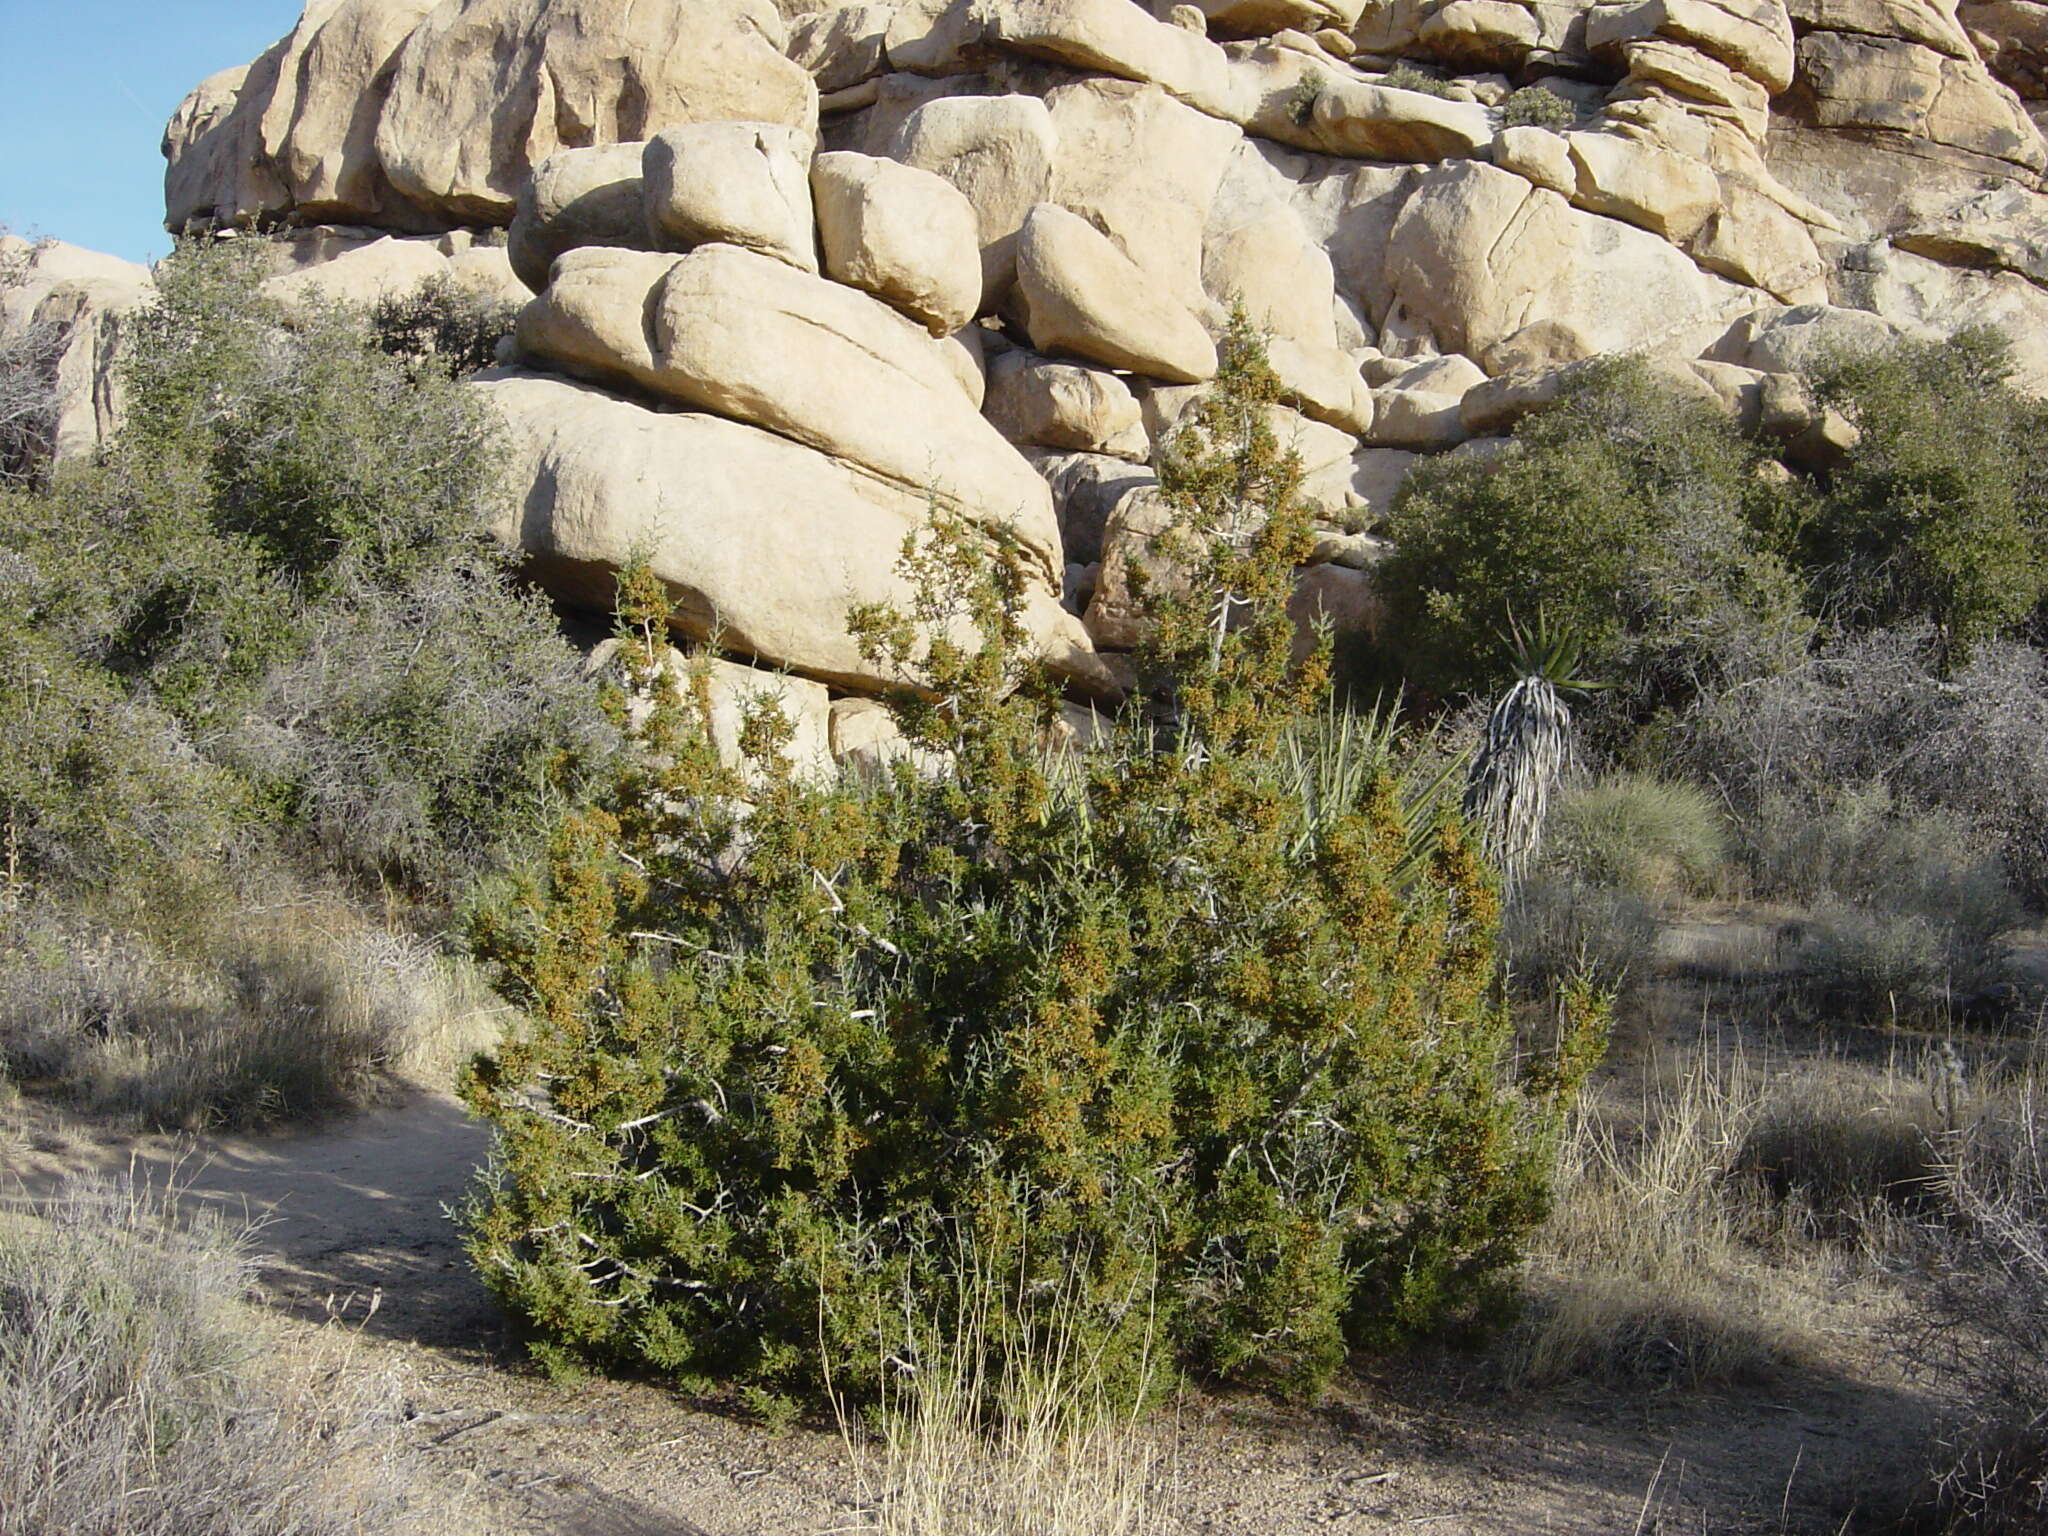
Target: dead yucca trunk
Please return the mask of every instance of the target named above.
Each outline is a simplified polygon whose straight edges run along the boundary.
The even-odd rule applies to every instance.
[[[1508,895],[1518,888],[1539,848],[1552,794],[1574,759],[1572,715],[1559,686],[1539,673],[1523,675],[1495,705],[1489,716],[1482,744],[1472,763],[1463,802],[1465,816],[1479,832],[1485,852],[1499,870]]]

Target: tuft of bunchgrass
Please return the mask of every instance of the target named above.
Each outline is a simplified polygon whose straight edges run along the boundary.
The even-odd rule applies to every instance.
[[[119,1179],[75,1185],[45,1205],[0,1211],[0,1530],[48,1536],[345,1536],[412,1529],[395,1379],[346,1364],[336,1348],[278,1351],[259,1317],[242,1305],[251,1278],[246,1230],[204,1215],[181,1217],[174,1193]]]
[[[198,952],[174,950],[135,931],[88,923],[74,910],[37,904],[0,917],[0,1063],[13,1081],[84,1108],[163,1129],[240,1128],[311,1121],[364,1106],[401,1077],[445,1085],[461,1062],[495,1038],[502,1011],[473,972],[423,940],[380,922],[338,899],[304,896],[273,908],[230,907],[216,912],[217,934]]]
[[[1005,1283],[971,1255],[963,1267],[971,1277],[945,1325],[906,1309],[891,1382],[862,1421],[835,1395],[832,1400],[863,1505],[858,1530],[877,1536],[1147,1536],[1165,1529],[1149,1498],[1161,1453],[1141,1414],[1150,1389],[1107,1377],[1072,1305],[1056,1299],[1046,1311],[1047,1323],[1021,1348],[996,1342],[1021,1300],[1004,1294]]]
[[[1615,887],[1652,902],[1709,891],[1718,879],[1728,851],[1728,835],[1722,814],[1709,795],[1696,785],[1619,771],[1565,789],[1556,799],[1547,829],[1549,864],[1593,885]]]
[[[1585,1102],[1560,1143],[1554,1209],[1534,1248],[1529,1309],[1508,1344],[1505,1364],[1512,1379],[1533,1384],[1588,1379],[1696,1386],[1753,1378],[1813,1354],[1812,1308],[1816,1281],[1898,1250],[1905,1217],[1931,1196],[1944,1110],[1922,1076],[1899,1065],[1880,1070],[1827,1061],[1784,1065],[1704,1049],[1674,1079],[1653,1083],[1638,1105]]]

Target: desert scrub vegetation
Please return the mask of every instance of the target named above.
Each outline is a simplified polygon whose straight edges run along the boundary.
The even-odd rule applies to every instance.
[[[1353,1344],[1382,1343],[1497,1315],[1527,1232],[1545,1211],[1544,1171],[1561,1107],[1606,1023],[1597,998],[1579,997],[1562,1051],[1515,1070],[1511,1023],[1493,988],[1494,885],[1453,816],[1428,813],[1379,761],[1336,773],[1288,743],[1321,717],[1327,648],[1299,662],[1285,604],[1310,527],[1263,414],[1278,385],[1242,325],[1161,482],[1175,511],[1143,674],[1161,681],[1093,754],[1047,752],[1055,698],[1022,642],[1023,553],[972,534],[942,508],[903,554],[916,609],[856,613],[855,633],[918,683],[894,701],[905,735],[948,765],[924,775],[905,762],[878,784],[800,781],[775,750],[789,728],[766,703],[752,712],[745,774],[710,751],[687,662],[667,652],[667,601],[642,572],[621,583],[621,650],[640,709],[613,702],[634,737],[615,788],[561,823],[550,848],[480,908],[475,941],[531,1024],[475,1068],[466,1092],[499,1133],[499,1161],[466,1215],[471,1254],[546,1363],[638,1366],[700,1391],[727,1384],[760,1407],[815,1396],[828,1365],[837,1391],[868,1399],[920,1361],[918,1332],[877,1333],[877,1319],[956,1315],[967,1287],[960,1254],[1010,1285],[983,1334],[997,1355],[1031,1350],[1056,1312],[1111,1397],[1128,1400],[1182,1372],[1308,1392],[1327,1379]]]
[[[1875,352],[1817,361],[1807,380],[1817,400],[1843,413],[1859,434],[1835,464],[1796,475],[1774,462],[1778,445],[1747,439],[1716,410],[1678,392],[1638,361],[1612,360],[1580,368],[1553,406],[1518,423],[1511,450],[1492,463],[1446,457],[1423,466],[1402,486],[1391,521],[1397,551],[1381,570],[1397,624],[1396,658],[1406,679],[1440,697],[1495,687],[1506,678],[1514,619],[1540,616],[1579,637],[1588,667],[1616,685],[1616,701],[1630,722],[1773,675],[1800,661],[1814,643],[1923,626],[1944,675],[1986,640],[2028,637],[2047,579],[2042,471],[2028,448],[2040,430],[2043,407],[2014,391],[2004,342],[1971,330],[1944,342],[1899,342]]]
[[[1957,1080],[1958,1122],[1939,1143],[1939,1187],[1951,1219],[1928,1228],[1940,1275],[1930,1327],[1915,1340],[1926,1364],[1963,1384],[1964,1411],[1946,1441],[1944,1459],[1918,1503],[1910,1528],[1933,1533],[1987,1532],[1999,1536],[2037,1530],[2048,1520],[2048,1282],[2048,1085],[2030,1073],[1970,1100],[1970,1084]]]
[[[1391,524],[1397,550],[1380,572],[1395,619],[1394,662],[1428,707],[1509,683],[1516,626],[1535,620],[1576,637],[1587,673],[1612,687],[1584,705],[1589,764],[1612,788],[1560,806],[1548,827],[1550,853],[1508,913],[1504,931],[1515,969],[1541,991],[1578,952],[1611,985],[1646,942],[1658,907],[1710,891],[1793,906],[1771,1008],[1813,1020],[1918,1025],[1962,1018],[2023,1026],[2038,1013],[2038,990],[2011,966],[2010,937],[2041,897],[2042,725],[2048,716],[2038,632],[2043,531],[2039,472],[2026,449],[2042,409],[2011,389],[2002,344],[1980,333],[1816,361],[1806,383],[1860,433],[1835,462],[1794,474],[1716,415],[1627,361],[1581,368],[1555,407],[1519,423],[1509,451],[1490,464],[1447,459],[1422,467],[1402,489]],[[1653,876],[1630,845],[1652,835],[1687,837],[1694,846]],[[1692,830],[1640,823],[1683,806]],[[1719,822],[1726,856],[1699,835]]]
[[[1577,118],[1576,108],[1564,97],[1542,86],[1526,86],[1513,91],[1503,104],[1503,127],[1532,126],[1560,132],[1571,126]]]
[[[1841,1061],[1751,1055],[1741,1043],[1703,1035],[1688,1056],[1653,1074],[1636,1104],[1583,1102],[1561,1142],[1554,1213],[1534,1241],[1529,1305],[1508,1339],[1502,1360],[1510,1379],[1538,1384],[1578,1379],[1697,1386],[1760,1378],[1783,1364],[1816,1359],[1822,1347],[1811,1320],[1828,1285],[1899,1258],[1915,1240],[1915,1222],[1938,1211],[1939,1150],[1951,1124],[1951,1102],[1915,1063],[1870,1067]]]
[[[331,1349],[275,1353],[266,1319],[246,1304],[251,1278],[244,1232],[205,1215],[180,1216],[172,1193],[116,1181],[79,1184],[32,1210],[22,1203],[0,1208],[0,1529],[44,1536],[329,1536],[416,1529],[397,1383]]]
[[[1036,1306],[1044,1325],[1013,1347],[1003,1345],[1013,1331],[1000,1320],[1019,1308],[1010,1283],[969,1250],[960,1254],[961,1298],[945,1318],[918,1316],[913,1309],[881,1329],[888,1338],[915,1337],[917,1369],[886,1377],[877,1396],[862,1407],[834,1395],[832,1403],[863,1508],[861,1529],[883,1536],[1149,1536],[1166,1528],[1155,1486],[1171,1477],[1157,1434],[1144,1422],[1144,1393],[1117,1394],[1108,1389],[1117,1376],[1088,1350],[1082,1317],[1057,1290]]]
[[[1406,60],[1398,60],[1380,78],[1377,83],[1388,88],[1405,90],[1438,97],[1449,97],[1450,83]]]
[[[1813,382],[1817,398],[1840,409],[1860,434],[1842,463],[1821,475],[1814,506],[1800,522],[1796,544],[1799,561],[1812,577],[1814,606],[1836,626],[1853,631],[1919,622],[1932,626],[1944,658],[1962,658],[1979,641],[2016,633],[2035,621],[2048,581],[2048,478],[2035,449],[2048,422],[2048,406],[2011,389],[2009,345],[1990,330],[1967,330],[1943,342],[1901,342],[1888,349],[1822,363]]]
[[[0,224],[0,313],[7,323],[0,325],[0,490],[31,483],[43,473],[58,415],[57,369],[67,335],[65,326],[54,319],[16,312],[30,251],[8,247],[9,230]]]
[[[17,1086],[58,1097],[77,1109],[176,1130],[240,1129],[313,1120],[358,1106],[392,1077],[448,1082],[464,1058],[493,1039],[503,1012],[472,965],[337,894],[321,895],[291,883],[268,905],[254,889],[203,905],[208,932],[172,938],[96,921],[77,904],[42,899],[0,913],[0,1071]]]
[[[349,1104],[414,1048],[381,996],[380,951],[443,925],[477,875],[538,835],[611,737],[549,607],[522,587],[482,521],[494,474],[494,427],[443,371],[382,349],[359,314],[318,310],[288,326],[259,290],[259,261],[234,245],[186,247],[160,268],[158,299],[134,319],[122,365],[128,420],[98,461],[0,496],[0,943],[7,991],[4,1050],[17,1077],[164,1124],[246,1123]],[[350,939],[330,943],[316,928],[357,899],[386,917],[341,921]],[[262,914],[292,907],[313,915],[296,936]],[[78,965],[47,960],[72,941],[85,947]],[[94,974],[89,955],[119,956]]]
[[[499,340],[513,331],[520,306],[492,299],[445,276],[426,279],[410,292],[386,296],[370,310],[370,333],[380,351],[458,377],[492,365]]]
[[[1510,681],[1516,624],[1540,620],[1575,639],[1584,671],[1611,686],[1589,724],[1611,716],[1626,725],[1690,698],[1775,670],[1800,655],[1808,633],[1797,579],[1755,530],[1772,522],[1778,491],[1755,471],[1765,456],[1709,408],[1673,393],[1640,365],[1622,360],[1586,369],[1554,407],[1517,425],[1513,450],[1493,463],[1447,457],[1421,464],[1403,485],[1391,517],[1396,549],[1377,573],[1388,602],[1396,663],[1405,682],[1436,700],[1489,691]]]

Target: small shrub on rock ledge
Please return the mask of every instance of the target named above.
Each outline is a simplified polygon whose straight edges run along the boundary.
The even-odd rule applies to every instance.
[[[690,675],[665,658],[666,598],[644,572],[623,582],[621,612],[639,750],[607,803],[564,821],[548,860],[508,885],[479,918],[476,937],[533,1023],[474,1071],[467,1095],[500,1133],[500,1165],[467,1214],[471,1253],[548,1363],[649,1367],[694,1390],[732,1383],[763,1408],[833,1387],[868,1392],[918,1364],[917,1344],[979,1274],[1011,1277],[993,1344],[1014,1347],[1055,1326],[1124,1391],[1139,1392],[1164,1339],[1183,1369],[1308,1391],[1330,1375],[1350,1342],[1381,1342],[1488,1315],[1546,1199],[1543,1171],[1556,1117],[1605,1021],[1581,995],[1562,1051],[1517,1082],[1492,966],[1495,891],[1460,828],[1381,772],[1355,772],[1301,747],[1327,692],[1324,655],[1297,662],[1284,602],[1309,529],[1261,409],[1277,385],[1242,331],[1162,482],[1180,517],[1167,554],[1189,581],[1154,594],[1156,696],[1125,712],[1107,749],[1061,756],[1042,746],[1056,700],[1022,644],[1023,551],[989,547],[941,510],[905,555],[917,609],[854,615],[865,645],[921,681],[896,704],[907,735],[950,756],[951,772],[922,776],[906,762],[884,783],[804,783],[774,750],[789,728],[771,704],[753,712],[745,778],[711,751]]]
[[[1503,105],[1503,123],[1505,127],[1532,126],[1560,132],[1571,126],[1576,119],[1576,110],[1566,98],[1541,86],[1528,86],[1513,91]]]

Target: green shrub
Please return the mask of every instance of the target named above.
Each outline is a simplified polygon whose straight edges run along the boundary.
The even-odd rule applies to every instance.
[[[407,294],[386,296],[373,308],[370,318],[371,335],[380,350],[459,378],[494,363],[498,341],[515,327],[520,305],[494,299],[445,277],[428,278]]]
[[[349,313],[320,311],[289,328],[260,290],[258,263],[232,246],[183,249],[161,269],[157,302],[137,316],[124,366],[130,419],[99,465],[60,476],[45,493],[10,496],[0,534],[0,634],[29,664],[0,675],[0,714],[10,745],[0,756],[0,816],[41,873],[85,880],[217,861],[228,843],[310,831],[334,862],[445,894],[544,819],[556,770],[604,744],[602,721],[546,605],[522,591],[483,523],[495,482],[496,430],[481,405],[444,376],[383,355]]]
[[[1577,115],[1573,105],[1561,95],[1539,86],[1528,86],[1511,92],[1503,106],[1503,127],[1532,126],[1560,132],[1574,123]]]
[[[1553,803],[1545,834],[1547,863],[1592,884],[1616,887],[1648,899],[1700,892],[1712,886],[1728,853],[1728,836],[1722,813],[1709,796],[1696,786],[1623,771],[1569,788]]]
[[[1544,1152],[1560,1104],[1605,1025],[1600,1008],[1581,998],[1559,1056],[1519,1087],[1506,1076],[1511,1027],[1492,989],[1493,892],[1456,825],[1414,815],[1389,775],[1317,770],[1287,739],[1313,727],[1325,685],[1321,657],[1297,667],[1285,605],[1309,527],[1260,409],[1278,385],[1241,328],[1162,481],[1178,522],[1162,553],[1190,575],[1185,594],[1157,594],[1149,671],[1170,681],[1097,755],[1046,755],[1054,699],[1023,645],[1024,551],[979,537],[941,509],[904,556],[913,612],[862,611],[853,623],[873,656],[910,666],[926,687],[895,702],[905,732],[953,765],[926,778],[903,763],[883,782],[802,783],[777,764],[778,712],[754,712],[748,776],[718,763],[693,706],[688,669],[665,659],[666,599],[642,572],[623,586],[624,655],[646,704],[619,792],[564,822],[550,854],[482,912],[476,934],[533,1026],[477,1068],[467,1096],[498,1130],[501,1162],[467,1214],[470,1252],[547,1361],[630,1364],[696,1387],[729,1382],[758,1402],[817,1393],[822,1375],[864,1394],[917,1356],[912,1318],[944,1317],[963,1295],[960,1254],[1005,1280],[1008,1307],[989,1323],[998,1354],[1029,1341],[1050,1306],[1120,1391],[1135,1391],[1163,1352],[1190,1370],[1305,1389],[1328,1377],[1350,1341],[1386,1340],[1488,1313],[1544,1200]]]
[[[2033,617],[2048,589],[2048,473],[2037,447],[2048,427],[2048,406],[2011,388],[2010,346],[1994,332],[1973,328],[1941,342],[1902,341],[1882,351],[1831,361],[1813,380],[1818,399],[1839,408],[1862,434],[1844,463],[1830,472],[1814,512],[1801,531],[1797,550],[1814,586],[1816,608],[1832,623],[1852,631],[1924,620],[1935,627],[1945,652],[1959,659],[1980,641],[2014,632]]]
[[[1443,98],[1450,97],[1450,88],[1446,81],[1419,68],[1406,60],[1399,60],[1376,82],[1388,88],[1406,90]]]
[[[1396,550],[1375,574],[1387,601],[1396,657],[1408,681],[1435,697],[1493,690],[1507,679],[1514,626],[1540,620],[1580,641],[1582,671],[1616,685],[1588,720],[1639,718],[1657,707],[1779,668],[1799,654],[1805,634],[1797,585],[1757,531],[1774,517],[1774,491],[1754,473],[1760,455],[1709,408],[1672,392],[1638,364],[1622,361],[1588,368],[1551,409],[1524,419],[1515,429],[1512,451],[1491,462],[1443,457],[1418,466],[1398,495],[1390,524]]]
[[[1313,119],[1316,104],[1326,87],[1326,79],[1320,71],[1310,69],[1300,77],[1288,98],[1287,111],[1292,121],[1301,126],[1307,126]]]

